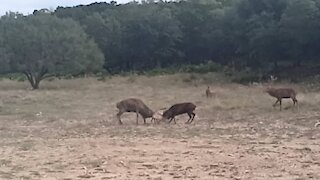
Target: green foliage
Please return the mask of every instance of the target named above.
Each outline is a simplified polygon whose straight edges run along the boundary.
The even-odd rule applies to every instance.
[[[237,74],[236,72],[232,78],[232,82],[234,82],[242,84],[246,84],[254,82],[261,82],[262,78],[259,74],[252,72],[237,72]]]
[[[90,72],[94,72],[100,70],[104,61],[104,57],[93,40],[89,39],[79,24],[73,20],[69,19],[60,19],[52,15],[44,13],[38,13],[26,17],[12,13],[0,18],[0,40],[1,38],[0,50],[3,49],[7,52],[7,56],[0,56],[0,61],[7,65],[9,70],[12,72],[19,72],[25,74],[34,89],[37,89],[41,80],[47,77],[47,75],[75,74]]]
[[[96,4],[68,9],[59,8],[56,12],[58,16],[75,18],[85,27],[87,33],[95,39],[109,61],[104,66],[112,73],[118,73],[124,71],[143,71],[153,69],[150,73],[171,73],[179,71],[204,73],[217,70],[206,65],[209,59],[214,59],[216,63],[235,66],[241,71],[246,68],[269,70],[271,65],[275,69],[279,69],[279,64],[288,63],[295,66],[307,61],[315,63],[318,61],[320,44],[320,34],[319,30],[320,20],[320,4],[318,0],[308,0],[304,1],[296,0],[187,0],[177,2],[145,1],[141,4],[134,2],[123,5],[115,6],[115,4]],[[186,64],[196,64],[200,66],[190,66]],[[98,7],[98,11],[92,11]]]
[[[139,73],[143,72],[147,75],[182,72],[205,74],[209,72],[223,71],[226,66],[230,66],[233,71],[239,71],[241,75],[234,80],[239,82],[255,81],[262,73],[280,73],[290,67],[300,67],[312,64],[318,66],[320,54],[320,0],[208,0],[156,1],[148,0],[140,3],[135,1],[125,4],[118,5],[114,2],[110,3],[95,3],[85,6],[79,6],[68,8],[60,7],[49,16],[45,11],[38,11],[33,15],[25,17],[19,14],[8,14],[2,17],[0,23],[0,62],[4,65],[0,67],[0,73],[23,71],[31,66],[36,73],[47,72],[53,75],[69,74],[73,76],[79,74],[84,74],[90,71],[98,71],[102,64],[109,74],[127,75],[133,72]],[[42,71],[44,63],[47,71]],[[315,74],[319,74],[318,70]]]
[[[26,76],[22,75],[24,74],[18,73],[9,73],[2,75],[1,78],[5,78],[7,79],[14,80],[22,82],[27,80]]]
[[[147,71],[144,72],[144,74],[151,76],[160,75],[169,74],[173,74],[179,72],[179,69],[175,67],[170,66],[172,67],[160,68],[155,68],[151,70]]]
[[[157,68],[147,71],[143,72],[143,74],[150,75],[150,76],[157,75],[169,74],[182,73],[190,73],[205,74],[211,72],[222,72],[223,68],[222,66],[211,61],[207,62],[209,63],[204,64],[204,63],[197,65],[190,65],[172,66],[164,68]]]
[[[223,68],[222,66],[211,61],[210,60],[207,64],[202,63],[198,65],[187,65],[183,66],[180,68],[180,72],[197,73],[204,74],[210,72],[217,72],[222,70]]]

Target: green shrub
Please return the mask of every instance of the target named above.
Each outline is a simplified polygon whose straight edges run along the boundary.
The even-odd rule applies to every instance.
[[[211,61],[207,61],[209,62],[205,64],[193,65],[186,65],[181,67],[180,70],[182,72],[191,73],[195,73],[204,74],[210,72],[218,72],[223,70],[223,67],[220,65]]]
[[[73,79],[75,77],[73,75],[69,74],[62,76],[62,79]]]
[[[234,73],[232,78],[232,82],[243,84],[247,84],[253,82],[261,82],[261,74],[252,72],[236,72],[238,73]]]
[[[26,77],[24,74],[18,73],[9,73],[11,74],[6,74],[1,77],[4,78],[5,78],[17,81],[22,82],[28,79]]]
[[[147,71],[143,72],[143,74],[151,76],[158,75],[168,74],[183,73],[192,73],[205,74],[211,72],[219,72],[223,71],[223,66],[220,65],[211,61],[207,61],[209,62],[205,64],[194,65],[190,65],[172,66],[164,68],[157,68]]]
[[[145,75],[150,76],[160,75],[169,74],[173,74],[177,72],[179,72],[179,68],[171,66],[172,67],[162,68],[157,68],[144,72]]]

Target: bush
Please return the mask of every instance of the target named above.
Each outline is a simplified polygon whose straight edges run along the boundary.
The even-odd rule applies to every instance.
[[[236,72],[238,73],[234,73],[232,78],[232,82],[243,84],[247,84],[253,82],[261,82],[262,78],[261,74],[257,73],[249,72]]]
[[[205,64],[194,65],[190,65],[172,66],[164,68],[157,68],[147,71],[143,72],[143,74],[151,76],[158,75],[168,74],[183,73],[192,73],[205,74],[211,72],[219,72],[223,71],[223,67],[220,65],[211,61],[207,61],[209,62]]]
[[[21,82],[25,81],[26,80],[27,80],[25,76],[26,75],[24,75],[20,73],[8,73],[10,74],[5,74],[0,77],[3,78],[7,78],[5,79],[15,80]]]
[[[186,65],[181,67],[180,70],[182,72],[191,73],[195,73],[204,74],[210,72],[218,72],[222,70],[223,69],[221,65],[218,64],[211,61],[207,61],[209,62],[205,64],[193,65]]]
[[[144,74],[148,76],[162,75],[167,74],[173,74],[179,72],[179,68],[171,66],[172,67],[162,68],[157,68],[147,71],[142,74]]]

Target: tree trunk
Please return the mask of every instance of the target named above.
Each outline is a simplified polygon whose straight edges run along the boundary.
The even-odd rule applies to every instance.
[[[37,73],[32,73],[28,71],[25,71],[24,73],[26,76],[30,84],[34,90],[39,89],[39,87],[40,81],[50,76],[44,76],[47,74],[48,70],[46,68],[42,68],[41,72]]]
[[[33,86],[32,86],[34,90],[37,89],[39,89],[40,79],[36,78],[35,77],[35,82]]]
[[[39,87],[40,79],[35,77],[32,73],[25,72],[24,74],[25,74],[29,82],[32,87],[32,89],[36,90],[34,89],[39,89]]]
[[[26,71],[24,73],[28,80],[33,89],[34,89],[35,82],[34,81],[34,77],[30,72]]]

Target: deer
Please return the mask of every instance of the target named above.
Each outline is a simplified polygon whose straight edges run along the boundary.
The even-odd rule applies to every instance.
[[[296,93],[294,89],[290,88],[273,88],[269,83],[269,85],[265,91],[267,93],[271,96],[276,98],[277,99],[275,103],[273,105],[274,108],[279,101],[280,107],[280,112],[282,109],[282,99],[289,98],[291,98],[294,106],[297,104],[298,104],[298,100],[296,98]],[[272,84],[273,82],[278,79],[272,75],[271,74],[270,78]]]
[[[210,88],[208,85],[206,90],[206,92],[205,90],[206,96],[207,98],[211,98],[214,94],[210,89]]]
[[[180,103],[172,105],[169,109],[163,112],[162,120],[169,120],[168,123],[172,123],[171,122],[173,119],[176,125],[176,123],[175,116],[187,113],[189,117],[188,122],[187,120],[186,124],[189,124],[193,122],[195,115],[195,113],[193,112],[196,108],[196,104],[195,106],[194,104],[189,102],[184,102],[186,103]]]
[[[154,113],[142,100],[134,98],[128,98],[117,103],[116,106],[119,111],[116,116],[117,116],[120,125],[122,125],[123,124],[120,118],[123,113],[128,112],[135,112],[137,116],[136,117],[136,123],[138,126],[138,122],[139,114],[141,115],[144,121],[144,124],[146,124],[146,118],[150,118],[152,117]]]

